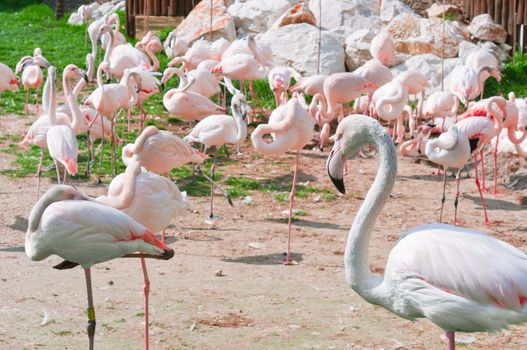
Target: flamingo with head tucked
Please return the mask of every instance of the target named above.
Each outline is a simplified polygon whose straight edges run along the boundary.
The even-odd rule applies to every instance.
[[[19,88],[19,80],[18,78],[12,70],[6,65],[2,63],[0,63],[0,96],[3,91],[7,90],[9,91],[18,92]]]
[[[290,67],[283,66],[279,66],[271,69],[268,74],[268,80],[270,89],[272,90],[275,97],[276,106],[287,103],[288,98],[287,91],[289,88],[291,82],[291,78],[294,77],[297,81],[301,79],[301,75],[297,71]]]
[[[41,261],[52,255],[57,255],[66,260],[53,267],[59,269],[68,269],[79,265],[84,269],[87,287],[88,301],[88,325],[89,349],[93,350],[96,322],[92,291],[91,274],[90,269],[93,265],[128,255],[135,252],[139,252],[141,257],[146,256],[168,260],[174,256],[174,251],[158,240],[152,232],[125,214],[116,209],[98,202],[80,193],[71,186],[57,185],[50,188],[34,206],[29,217],[25,241],[25,253],[32,261]],[[145,284],[148,280],[146,267],[143,263]]]
[[[395,52],[395,45],[389,34],[383,30],[372,39],[370,45],[370,52],[373,58],[377,60],[381,63],[386,66],[390,66],[394,63],[396,59]]]
[[[403,318],[410,320],[427,318],[446,332],[449,350],[455,350],[455,332],[499,331],[511,325],[527,321],[527,255],[518,249],[485,233],[444,224],[423,225],[401,234],[401,238],[389,254],[383,276],[371,273],[368,260],[370,242],[375,223],[384,205],[390,197],[397,174],[397,158],[395,148],[388,133],[374,120],[366,116],[357,115],[348,117],[340,123],[335,136],[335,144],[327,162],[328,174],[338,190],[344,194],[343,171],[345,160],[353,157],[365,144],[372,144],[379,154],[379,163],[376,177],[351,226],[346,245],[344,262],[347,282],[354,291],[371,304],[378,305]]]
[[[296,189],[296,181],[298,169],[300,150],[313,139],[315,122],[301,101],[299,96],[294,96],[284,105],[280,105],[271,113],[268,124],[261,124],[255,129],[251,135],[251,140],[256,151],[265,155],[276,155],[291,151],[296,151],[292,188],[290,196],[289,209],[288,234],[287,254],[284,258],[283,263],[288,265],[296,263],[292,259],[290,246],[291,238],[291,229],[293,205]],[[269,134],[272,136],[272,142],[269,143],[264,140],[264,136]]]
[[[38,94],[43,78],[42,67],[50,67],[50,64],[42,55],[40,48],[35,48],[33,57],[29,56],[25,56],[17,63],[15,73],[22,73],[21,81],[26,91],[26,114],[29,114],[29,89],[35,89],[35,108],[36,114],[39,114]]]

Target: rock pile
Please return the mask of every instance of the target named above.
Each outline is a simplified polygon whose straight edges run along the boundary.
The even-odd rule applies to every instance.
[[[115,12],[120,11],[125,9],[125,0],[113,0],[108,2],[101,4],[94,2],[88,5],[82,5],[78,8],[77,12],[72,13],[68,19],[68,23],[72,25],[80,25],[92,22],[94,20],[96,20],[104,16],[108,16]]]

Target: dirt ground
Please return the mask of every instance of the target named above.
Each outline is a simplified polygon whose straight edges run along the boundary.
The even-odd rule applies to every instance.
[[[253,204],[244,204],[242,198],[236,200],[232,208],[220,197],[215,203],[216,213],[222,218],[213,227],[205,223],[208,213],[208,197],[191,197],[193,210],[177,218],[167,232],[169,244],[177,253],[171,261],[148,261],[151,284],[151,349],[446,349],[446,343],[441,330],[426,319],[415,322],[404,321],[381,308],[367,304],[345,283],[343,254],[348,229],[375,175],[377,160],[372,158],[351,160],[346,183],[348,194],[329,201],[319,198],[316,193],[296,201],[295,208],[307,212],[294,223],[292,247],[298,266],[276,265],[286,247],[287,224],[284,213],[288,204],[275,200],[270,193],[252,192]],[[0,276],[1,322],[0,329],[0,349],[82,349],[87,347],[86,324],[86,292],[83,271],[78,268],[61,272],[51,268],[61,260],[54,256],[42,262],[29,261],[24,252],[24,238],[28,214],[35,201],[35,178],[14,179],[0,176]],[[143,284],[139,260],[119,259],[94,266],[92,274],[97,318],[96,349],[143,349]],[[400,158],[398,178],[391,198],[378,219],[371,244],[370,259],[372,270],[381,274],[390,249],[396,244],[399,233],[414,226],[437,221],[442,178],[432,174],[433,166]],[[520,205],[516,194],[501,186],[504,196],[487,196],[490,219],[499,223],[491,227],[482,226],[482,210],[473,179],[463,179],[460,216],[467,226],[484,231],[527,251],[526,208]],[[236,164],[220,165],[221,173],[262,178],[284,177],[291,181],[293,154],[272,158],[255,157],[248,140],[243,149],[245,154]],[[460,349],[527,349],[527,324],[495,334],[458,334]],[[326,174],[325,163],[328,151],[304,150],[301,156],[299,182],[309,182],[311,186],[334,190]],[[95,196],[104,193],[105,187],[89,181],[74,182],[86,194]],[[2,118],[0,134],[18,132],[20,118]],[[453,182],[451,178],[447,187],[445,218],[453,218]],[[0,169],[12,168],[10,156],[1,154]],[[46,179],[44,189],[52,183]]]

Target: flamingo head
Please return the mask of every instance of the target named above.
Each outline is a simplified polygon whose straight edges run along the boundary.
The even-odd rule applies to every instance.
[[[80,77],[84,79],[87,84],[89,81],[88,77],[85,71],[79,68],[75,65],[74,64],[70,64],[65,67],[63,74],[63,76],[69,78]]]
[[[118,14],[116,13],[112,13],[114,14],[111,14],[108,18],[106,23],[109,25],[113,24],[111,23],[116,23],[119,19]]]

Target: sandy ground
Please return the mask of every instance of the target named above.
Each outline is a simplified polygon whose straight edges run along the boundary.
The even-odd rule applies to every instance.
[[[193,211],[176,219],[168,232],[168,242],[177,254],[171,261],[148,261],[151,284],[151,349],[447,349],[440,329],[428,321],[408,322],[365,302],[349,288],[344,279],[343,252],[349,226],[375,175],[377,160],[373,158],[351,160],[346,183],[348,194],[333,201],[319,200],[317,193],[296,201],[295,208],[305,210],[307,214],[294,223],[292,247],[298,266],[284,266],[275,263],[286,248],[287,225],[282,212],[287,209],[287,203],[276,201],[270,193],[252,192],[253,204],[245,204],[239,198],[231,208],[222,197],[215,201],[216,212],[221,218],[214,227],[207,225],[208,198],[192,197]],[[81,349],[87,347],[86,324],[86,295],[84,275],[80,268],[59,272],[51,267],[61,260],[56,256],[40,262],[29,261],[23,249],[28,214],[35,201],[35,178],[13,179],[0,176],[1,187],[0,206],[0,294],[1,301],[0,349]],[[97,316],[96,349],[139,349],[143,347],[143,318],[142,277],[139,260],[121,259],[95,266],[92,273]],[[432,166],[403,159],[399,161],[399,173],[392,196],[378,219],[371,244],[370,259],[372,270],[382,274],[386,258],[401,232],[416,225],[437,221],[442,178],[432,174]],[[482,230],[527,251],[525,207],[518,204],[517,195],[501,187],[506,194],[499,197],[488,196],[489,216],[499,225],[490,227],[482,225],[480,202],[473,180],[463,180],[460,215],[466,226]],[[236,164],[219,166],[224,174],[291,180],[293,155],[289,154],[274,158],[255,157],[248,141],[244,148],[245,154]],[[461,349],[527,349],[527,326],[516,326],[496,334],[459,334],[458,339],[466,344]],[[328,151],[304,150],[301,156],[299,183],[308,181],[312,187],[333,189],[324,169]],[[2,118],[1,134],[19,132],[23,124],[18,117]],[[87,181],[74,183],[85,193],[96,196],[106,189]],[[446,218],[453,218],[453,180],[447,188]],[[0,169],[9,168],[11,159],[2,153]],[[45,179],[44,189],[52,183]]]

